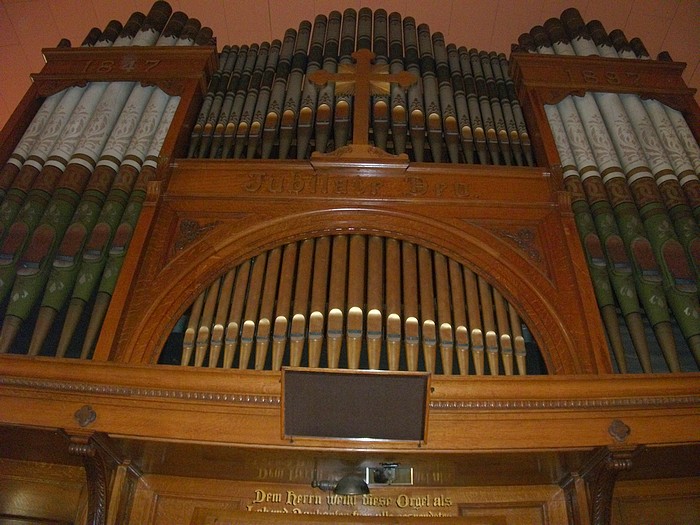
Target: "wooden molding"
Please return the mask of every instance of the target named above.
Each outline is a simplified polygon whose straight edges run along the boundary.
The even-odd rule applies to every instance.
[[[400,448],[415,450],[415,446],[377,442],[354,443],[346,440],[311,440],[301,445],[280,438],[280,373],[131,364],[0,355],[0,401],[6,409],[0,417],[0,424],[66,429],[69,433],[94,432],[145,439],[159,439],[291,448],[317,447],[383,450]],[[466,377],[432,377],[428,430],[422,450],[477,451],[551,449],[620,445],[620,441],[609,433],[610,426],[617,418],[631,429],[622,445],[680,444],[695,440],[700,422],[700,374],[666,374],[662,376],[612,376]],[[75,412],[88,403],[96,414],[94,421],[84,428],[75,420]],[[519,432],[511,431],[515,423]]]

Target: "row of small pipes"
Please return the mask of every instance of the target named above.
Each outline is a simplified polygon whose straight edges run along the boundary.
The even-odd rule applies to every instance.
[[[331,74],[351,68],[354,50],[371,49],[375,56],[375,66],[393,74],[405,70],[415,75],[416,81],[406,90],[396,83],[385,89],[378,86],[371,102],[371,138],[376,147],[397,154],[408,152],[414,161],[432,160],[436,162],[534,165],[528,132],[508,69],[506,55],[447,45],[441,32],[431,33],[427,24],[416,25],[414,18],[362,7],[358,12],[353,9],[317,16],[313,24],[304,20],[297,30],[288,29],[283,41],[239,46],[225,46],[192,134],[188,155],[192,158],[308,158],[313,151],[324,153],[344,146],[351,141],[353,103],[352,88],[331,82],[320,88],[308,79],[319,69]]]
[[[652,372],[652,358],[644,329],[644,316],[651,325],[669,370],[673,372],[681,371],[673,327],[678,326],[696,362],[700,366],[700,312],[697,287],[700,261],[700,149],[681,113],[654,100],[642,100],[638,95],[594,92],[579,96],[568,96],[556,105],[544,106],[561,160],[565,186],[572,194],[575,217],[604,323],[618,368],[624,373],[628,368],[616,311],[620,308],[642,368],[646,372]],[[566,9],[559,19],[553,18],[520,37],[519,44],[524,50],[541,54],[582,55],[637,59],[649,59],[639,39],[634,42],[640,56],[633,51],[622,32],[618,30],[608,35],[599,21],[585,23],[576,9]]]
[[[82,358],[89,357],[95,344],[146,194],[146,183],[154,177],[158,156],[179,101],[153,86],[144,86],[134,82],[92,82],[84,86],[71,87],[46,98],[0,174],[0,301],[6,301],[0,341],[0,353],[23,350],[12,347],[22,326],[39,305],[38,319],[29,331],[32,335],[27,354],[41,354],[58,313],[68,307],[55,356],[66,355],[78,327],[85,322],[83,312],[96,295],[85,339],[76,342]],[[94,43],[94,47],[123,46],[187,46],[211,43],[212,31],[181,12],[174,13],[167,2],[157,1],[147,15],[135,12],[124,25],[113,20]]]
[[[180,361],[183,366],[279,370],[283,366],[337,367],[418,371],[445,374],[527,374],[525,337],[519,315],[494,286],[490,286],[483,278],[454,260],[425,247],[397,239],[355,234],[319,237],[291,243],[260,254],[217,278],[196,299],[189,310]]]

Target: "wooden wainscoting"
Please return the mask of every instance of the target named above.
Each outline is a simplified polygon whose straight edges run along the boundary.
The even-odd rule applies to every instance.
[[[19,460],[0,458],[0,525],[47,524],[64,525],[84,523],[87,501],[85,473],[82,467],[52,463],[23,461]]]
[[[658,524],[669,525],[684,525],[700,523],[700,477],[693,478],[645,480],[626,481],[620,482],[616,485],[612,505],[612,525]]]

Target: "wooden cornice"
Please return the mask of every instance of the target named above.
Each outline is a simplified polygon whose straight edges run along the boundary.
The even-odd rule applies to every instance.
[[[419,447],[413,443],[324,439],[286,440],[281,437],[280,373],[176,367],[134,365],[5,355],[0,357],[0,402],[4,408],[0,417],[0,424],[64,429],[68,432],[82,430],[138,439],[179,440],[209,443],[298,448],[340,448],[352,450],[412,450],[464,452],[499,450],[567,449],[617,445],[670,445],[697,441],[700,422],[700,374],[632,375],[521,377],[434,377],[431,381],[427,440]],[[82,427],[80,413],[86,405],[96,416]],[[625,425],[629,430],[620,434],[618,426]]]

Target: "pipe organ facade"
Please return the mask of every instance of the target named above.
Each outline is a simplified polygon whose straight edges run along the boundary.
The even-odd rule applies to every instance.
[[[46,65],[0,135],[0,399],[0,432],[7,447],[0,459],[0,519],[81,523],[297,523],[342,523],[377,523],[388,515],[398,523],[536,523],[632,523],[629,512],[673,524],[700,519],[700,464],[696,461],[700,423],[700,308],[697,295],[700,251],[700,110],[681,78],[682,64],[650,58],[641,41],[582,18],[574,8],[522,34],[510,57],[453,43],[412,17],[367,7],[321,14],[267,43],[218,42],[210,29],[160,0],[150,11],[90,32],[81,47],[45,49]],[[404,412],[382,417],[382,435],[399,436],[418,412],[420,439],[353,437],[309,419],[319,395],[303,394],[316,383],[333,399],[343,384],[338,413],[372,422],[384,395],[405,400]],[[371,379],[382,384],[375,400],[360,400]],[[299,419],[319,434],[288,435]],[[425,389],[419,407],[402,389]],[[303,388],[290,379],[301,369],[309,374]],[[308,410],[286,410],[300,397]]]

